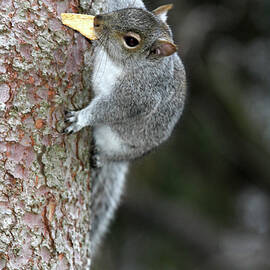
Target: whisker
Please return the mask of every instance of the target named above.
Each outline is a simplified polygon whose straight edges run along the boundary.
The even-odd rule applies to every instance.
[[[104,56],[103,49],[105,47],[108,40],[107,34],[106,32],[100,37],[100,41],[98,45],[97,44],[98,48],[98,50],[97,54],[103,53],[101,56],[101,58],[98,64],[97,70],[97,74],[100,74],[100,70],[103,64],[105,54]],[[100,75],[99,78],[96,77],[92,79],[92,83],[96,83],[96,80],[100,79]],[[103,74],[105,70],[104,68],[103,72]]]

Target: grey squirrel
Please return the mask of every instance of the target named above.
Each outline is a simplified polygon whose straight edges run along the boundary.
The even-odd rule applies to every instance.
[[[186,89],[186,79],[184,67],[176,52],[176,47],[173,42],[171,30],[166,22],[168,11],[173,5],[162,6],[151,12],[147,11],[141,0],[107,0],[107,13],[95,16],[94,25],[98,39],[95,44],[94,57],[94,68],[92,76],[92,86],[95,96],[88,106],[82,110],[66,112],[65,120],[70,124],[64,131],[69,134],[76,132],[86,126],[93,126],[93,137],[95,142],[97,163],[92,170],[91,222],[91,232],[92,252],[95,253],[103,235],[106,231],[120,200],[124,185],[129,162],[146,154],[158,146],[169,137],[184,108]]]

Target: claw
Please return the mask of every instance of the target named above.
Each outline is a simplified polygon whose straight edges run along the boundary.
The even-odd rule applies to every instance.
[[[73,115],[73,113],[71,112],[67,112],[65,116],[68,117],[74,116]]]
[[[76,113],[74,111],[64,110],[64,113],[65,117],[70,117],[74,115]]]
[[[64,121],[66,124],[74,122],[70,119],[72,118],[67,118],[65,119],[64,120]]]
[[[79,130],[80,130],[79,126],[77,124],[77,112],[75,111],[66,111],[65,109],[64,113],[65,115],[63,120],[68,126],[64,129],[63,133],[69,135],[78,131]]]
[[[65,134],[69,135],[75,132],[69,127],[68,127],[64,129],[63,132]]]

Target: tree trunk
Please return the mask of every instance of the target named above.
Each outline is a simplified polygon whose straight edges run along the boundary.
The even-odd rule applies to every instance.
[[[78,0],[65,1],[45,0],[0,0],[0,120],[0,269],[88,269],[90,264],[90,174],[89,166],[90,152],[90,130],[86,129],[69,137],[60,133],[63,128],[63,112],[65,108],[76,109],[84,107],[90,100],[89,67],[83,62],[90,57],[90,44],[84,37],[63,25],[59,18],[61,12],[79,12]],[[85,8],[90,5],[86,1],[82,1]]]

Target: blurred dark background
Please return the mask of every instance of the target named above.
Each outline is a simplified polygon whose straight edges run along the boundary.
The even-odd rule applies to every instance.
[[[95,270],[180,270],[225,269],[266,270],[270,268],[270,141],[270,0],[264,0],[174,0],[174,8],[169,14],[169,23],[173,29],[176,42],[187,71],[189,93],[185,111],[170,140],[154,153],[133,164],[128,177],[127,188],[122,205],[101,249],[101,254],[95,261]],[[147,0],[146,5],[150,10],[169,2]]]

